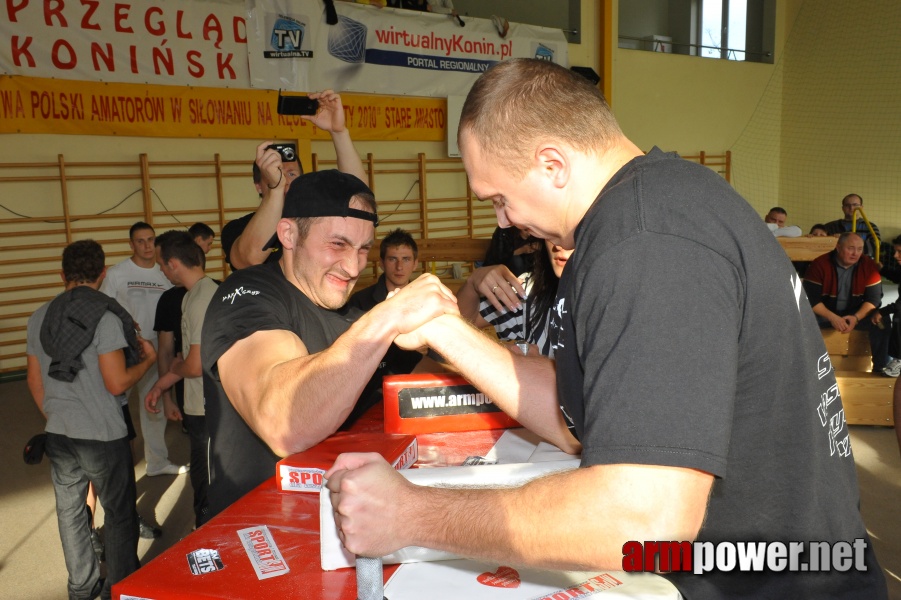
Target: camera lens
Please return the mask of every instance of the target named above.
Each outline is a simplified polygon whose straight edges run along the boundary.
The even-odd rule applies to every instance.
[[[284,162],[292,162],[296,160],[296,155],[294,149],[290,147],[285,147],[281,149]]]

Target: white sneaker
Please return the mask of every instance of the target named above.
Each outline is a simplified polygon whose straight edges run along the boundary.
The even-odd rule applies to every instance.
[[[901,359],[896,358],[891,360],[881,372],[886,376],[896,378],[901,376]]]
[[[146,471],[146,475],[151,477],[163,475],[179,475],[189,473],[189,465],[176,465],[172,463],[168,463],[160,469],[152,470],[149,467]]]

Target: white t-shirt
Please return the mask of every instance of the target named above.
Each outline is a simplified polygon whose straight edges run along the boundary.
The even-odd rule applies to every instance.
[[[173,286],[154,262],[153,268],[144,268],[137,265],[130,257],[123,261],[107,269],[107,273],[100,290],[116,300],[129,312],[140,328],[140,335],[146,340],[156,340],[157,334],[153,327],[157,303],[163,292]]]

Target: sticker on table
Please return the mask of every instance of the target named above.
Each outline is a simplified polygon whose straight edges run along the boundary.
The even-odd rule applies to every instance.
[[[675,587],[663,577],[650,573],[624,573],[551,571],[461,559],[401,564],[386,584],[384,596],[393,600],[420,600],[424,598],[431,600],[509,600],[513,599],[534,600],[622,600],[640,598],[644,600],[675,600],[681,597]]]
[[[286,574],[290,571],[287,563],[283,558],[266,525],[242,529],[237,532],[246,552],[257,575],[258,579],[266,579]]]
[[[201,575],[221,570],[225,567],[217,550],[213,549],[198,549],[186,555],[189,567],[193,575]]]

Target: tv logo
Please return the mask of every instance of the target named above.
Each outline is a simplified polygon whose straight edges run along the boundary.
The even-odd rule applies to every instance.
[[[306,36],[306,23],[300,20],[282,15],[280,15],[273,24],[270,40],[270,46],[275,50],[264,51],[264,58],[311,58],[314,53],[310,50],[304,50],[303,47]]]

